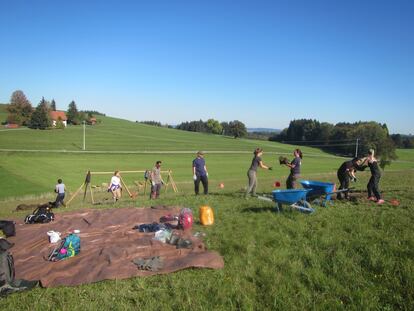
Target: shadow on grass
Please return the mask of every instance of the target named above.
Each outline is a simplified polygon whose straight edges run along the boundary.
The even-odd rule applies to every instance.
[[[242,213],[254,213],[271,212],[278,213],[278,212],[275,207],[249,207],[241,210]]]

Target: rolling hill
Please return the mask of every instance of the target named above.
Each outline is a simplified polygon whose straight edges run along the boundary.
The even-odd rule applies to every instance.
[[[282,144],[275,142],[240,139],[209,134],[197,133],[151,126],[114,118],[101,116],[101,124],[86,127],[86,152],[82,151],[83,126],[70,126],[63,130],[32,130],[24,128],[16,130],[0,131],[0,199],[9,197],[45,193],[50,193],[58,177],[63,178],[69,189],[73,191],[82,183],[86,171],[142,170],[151,168],[156,160],[162,160],[164,168],[173,170],[175,179],[182,188],[191,188],[191,162],[197,149],[206,151],[206,159],[212,183],[225,182],[227,188],[239,189],[244,187],[246,182],[246,172],[250,164],[253,148],[262,147],[265,151],[263,159],[266,164],[274,167],[273,172],[263,171],[259,172],[262,189],[270,188],[273,180],[277,179],[283,181],[288,173],[288,169],[278,164],[277,157],[281,154],[290,156],[295,146]],[[304,156],[303,163],[303,174],[309,178],[328,174],[332,180],[336,180],[335,171],[344,159],[327,154],[316,148],[303,147]],[[408,160],[392,164],[391,169],[414,168],[414,163]],[[124,176],[128,183],[144,179],[140,174]],[[95,184],[100,184],[108,181],[109,175],[93,179]]]

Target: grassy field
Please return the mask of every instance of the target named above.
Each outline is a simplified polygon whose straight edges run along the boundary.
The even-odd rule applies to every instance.
[[[206,232],[205,242],[210,249],[220,252],[225,261],[225,268],[219,271],[203,270],[189,270],[167,275],[118,281],[106,281],[90,285],[46,289],[38,288],[29,292],[12,295],[0,301],[0,310],[89,310],[102,309],[125,310],[253,310],[412,310],[414,306],[414,233],[412,229],[414,193],[414,151],[398,150],[400,159],[383,173],[381,185],[385,200],[398,199],[402,203],[397,207],[387,204],[380,206],[367,202],[364,195],[356,202],[337,202],[327,208],[318,207],[315,214],[306,215],[287,209],[282,213],[275,213],[273,204],[252,198],[248,200],[243,199],[243,190],[247,182],[246,172],[251,160],[251,150],[257,146],[265,147],[264,161],[275,167],[274,171],[259,171],[259,192],[271,192],[275,180],[284,182],[288,170],[275,162],[279,153],[291,153],[294,147],[275,143],[244,140],[158,128],[104,117],[103,123],[96,127],[88,127],[88,149],[99,153],[37,152],[0,152],[0,219],[23,218],[28,212],[12,212],[18,203],[44,202],[53,198],[52,190],[57,178],[62,177],[71,191],[76,190],[83,181],[86,170],[130,170],[150,168],[157,159],[163,160],[164,167],[172,169],[180,192],[163,194],[157,203],[192,207],[197,219],[199,206],[207,204],[214,208],[216,222],[211,228],[196,224],[194,230]],[[79,151],[81,144],[81,127],[71,127],[63,131],[35,131],[27,130],[0,132],[0,149],[46,150],[44,149]],[[210,174],[211,195],[195,197],[192,193],[191,168],[192,153],[181,153],[116,154],[103,151],[194,151],[199,149],[214,151],[245,151],[228,154],[207,153],[206,158]],[[344,159],[328,155],[316,149],[304,148],[303,178],[336,182],[336,170]],[[154,203],[140,195],[136,201],[124,197],[117,207],[145,207]],[[113,204],[91,205],[88,197],[85,203],[78,197],[70,207],[57,213],[88,207],[109,208]],[[369,176],[369,172],[362,172],[355,186],[357,190],[364,190]],[[128,184],[132,186],[134,180],[143,180],[143,175],[124,175]],[[107,203],[108,193],[96,192],[97,202]],[[109,176],[93,178],[92,184],[97,185],[109,181]],[[218,188],[219,182],[224,182],[225,189]]]

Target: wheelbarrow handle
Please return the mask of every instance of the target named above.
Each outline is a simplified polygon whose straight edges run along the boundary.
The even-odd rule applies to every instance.
[[[324,194],[326,195],[330,195],[339,193],[348,192],[356,188],[352,187],[351,188],[343,189],[328,193]]]
[[[258,199],[261,200],[269,202],[274,202],[274,200],[268,197],[264,196],[257,196]]]

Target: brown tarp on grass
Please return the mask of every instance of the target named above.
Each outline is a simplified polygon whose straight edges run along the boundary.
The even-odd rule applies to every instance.
[[[15,262],[16,278],[30,280],[40,280],[43,287],[70,286],[95,282],[108,279],[123,279],[138,276],[144,276],[169,273],[192,267],[217,269],[224,268],[223,258],[216,252],[207,251],[199,238],[193,237],[190,231],[173,230],[185,238],[190,238],[193,243],[193,249],[178,249],[174,246],[153,240],[154,233],[141,233],[131,228],[138,224],[158,222],[160,217],[167,214],[179,214],[180,207],[173,208],[133,208],[111,209],[89,209],[80,211],[56,214],[56,220],[47,224],[37,224],[27,225],[20,221],[16,224],[16,236],[8,239],[16,244],[11,250]],[[81,252],[75,257],[57,262],[50,262],[45,259],[56,244],[50,244],[46,233],[51,230],[61,232],[63,237],[75,229],[80,229],[81,247]],[[132,260],[136,258],[161,256],[165,266],[157,272],[138,270]]]

